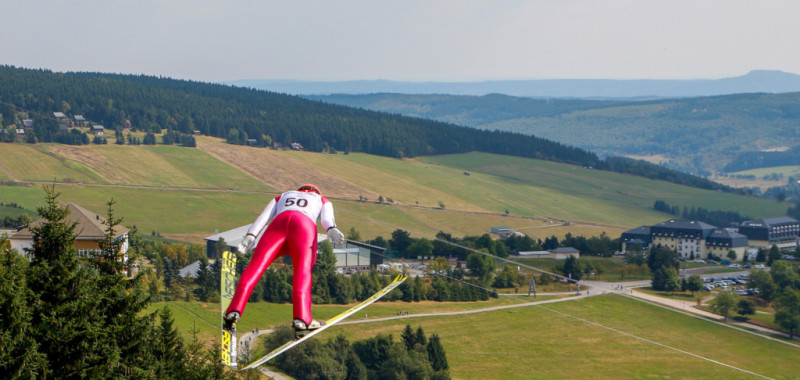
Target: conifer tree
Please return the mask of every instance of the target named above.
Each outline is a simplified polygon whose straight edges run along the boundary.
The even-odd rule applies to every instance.
[[[0,235],[0,315],[4,316],[0,320],[0,372],[7,378],[36,378],[43,372],[46,364],[44,356],[38,352],[38,342],[33,338],[31,320],[33,295],[28,288],[25,274],[27,270],[27,261],[12,250],[8,239]]]
[[[441,344],[438,334],[433,334],[430,338],[426,347],[428,353],[428,357],[434,370],[438,372],[439,371],[443,371],[449,369],[449,366],[447,361],[446,354],[444,348]]]
[[[401,334],[402,341],[403,341],[407,350],[413,350],[417,342],[416,337],[410,325],[407,324]]]

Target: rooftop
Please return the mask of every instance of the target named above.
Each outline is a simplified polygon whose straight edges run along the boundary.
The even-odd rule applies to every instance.
[[[70,224],[75,222],[76,240],[96,240],[103,239],[105,235],[106,226],[104,225],[105,219],[94,213],[73,203],[68,203],[62,207],[69,210],[64,222]],[[30,228],[39,226],[45,223],[45,219],[40,219],[30,224],[30,226],[21,230],[12,236],[12,239],[33,239],[33,234]],[[115,238],[128,232],[128,228],[119,225],[115,227]]]

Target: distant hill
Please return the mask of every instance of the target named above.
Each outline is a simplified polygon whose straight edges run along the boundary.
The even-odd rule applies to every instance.
[[[752,152],[776,148],[789,148],[800,145],[800,93],[766,94],[753,93],[718,96],[640,101],[569,99],[533,99],[494,94],[482,96],[384,94],[307,96],[312,99],[355,107],[437,120],[489,130],[511,131],[533,135],[596,152],[602,156],[628,155],[633,156],[646,156],[669,167],[692,173],[705,174],[722,169],[728,163],[734,161],[749,162],[751,166],[735,165],[739,168],[761,167],[752,165],[776,163],[788,155],[775,155],[777,159],[761,160],[751,159]],[[783,165],[795,164],[796,160],[784,160]]]
[[[289,94],[302,95],[354,94],[389,93],[408,94],[442,94],[479,96],[495,93],[521,97],[565,98],[663,98],[708,96],[757,92],[762,93],[780,93],[800,91],[800,75],[779,71],[757,70],[738,77],[715,79],[664,80],[558,79],[524,80],[504,80],[473,82],[409,82],[382,80],[361,80],[329,82],[257,79],[232,81],[227,84]]]
[[[121,130],[123,123],[130,123],[136,129],[147,132],[190,135],[198,133],[226,139],[229,143],[239,145],[270,146],[276,142],[286,146],[299,142],[307,150],[319,152],[361,152],[397,158],[472,152],[477,151],[545,160],[638,175],[706,189],[732,190],[714,182],[644,162],[618,158],[599,159],[593,152],[519,132],[474,129],[444,122],[340,106],[264,91],[220,85],[145,76],[103,74],[99,73],[65,73],[0,66],[0,111],[3,126],[22,125],[22,118],[30,118],[34,125],[25,135],[26,141],[81,143],[67,141],[74,132],[62,129],[53,114],[60,111],[69,117],[80,114],[95,122],[101,122],[109,130]],[[2,138],[13,138],[17,135],[9,128]]]

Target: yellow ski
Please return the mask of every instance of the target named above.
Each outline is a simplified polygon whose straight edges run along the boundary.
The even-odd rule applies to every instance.
[[[290,341],[275,349],[271,352],[249,364],[241,370],[246,370],[255,368],[277,356],[308,339],[339,322],[351,315],[368,306],[387,294],[405,281],[407,276],[403,275],[397,277],[388,285],[367,299],[344,312],[328,320],[325,325],[317,329],[310,331],[300,338]]]
[[[222,363],[228,366],[237,367],[237,356],[236,327],[234,323],[229,330],[224,327],[224,316],[225,312],[232,300],[236,285],[235,276],[236,254],[225,250],[222,254],[221,281],[220,303],[222,318],[222,332],[221,353]]]

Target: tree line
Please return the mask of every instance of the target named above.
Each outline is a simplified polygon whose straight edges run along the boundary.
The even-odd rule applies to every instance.
[[[46,203],[37,210],[44,223],[31,227],[34,237],[33,247],[25,250],[29,260],[12,249],[8,238],[0,237],[0,335],[3,343],[0,352],[0,372],[7,378],[96,378],[133,379],[147,378],[180,379],[221,379],[250,378],[247,374],[228,370],[220,363],[216,348],[209,348],[195,336],[189,343],[182,339],[168,307],[149,314],[144,312],[156,293],[143,275],[128,277],[122,275],[125,269],[121,259],[120,242],[114,240],[114,228],[123,220],[114,216],[113,200],[107,203],[105,237],[99,241],[101,252],[97,257],[79,258],[75,246],[76,223],[66,223],[67,210],[59,205],[54,187],[45,187]],[[445,351],[437,335],[427,338],[421,326],[413,333],[408,325],[400,343],[395,343],[390,334],[351,343],[340,336],[324,344],[315,339],[278,359],[285,370],[301,378],[363,379],[386,378],[450,378]],[[170,261],[178,262],[188,252],[179,244],[160,245],[165,263],[162,273],[174,271]],[[294,334],[287,327],[268,338],[269,343]],[[152,248],[156,245],[137,236],[133,245]],[[219,278],[206,280],[214,283],[218,292]]]
[[[397,342],[391,334],[379,334],[373,338],[352,342],[341,335],[324,343],[314,338],[274,359],[273,364],[295,378],[304,379],[450,379],[449,366],[444,348],[438,335],[434,334],[428,338],[421,326],[413,329],[407,324],[401,335],[401,340]],[[284,326],[268,336],[265,344],[267,349],[273,349],[292,339],[294,334],[289,327]]]
[[[737,212],[733,211],[710,210],[700,207],[694,207],[689,208],[684,206],[682,209],[677,206],[669,204],[662,200],[658,200],[654,202],[653,208],[658,211],[681,217],[682,219],[700,221],[718,227],[726,227],[737,226],[744,222],[753,219],[747,216],[743,216]]]
[[[56,73],[46,70],[23,69],[10,66],[0,66],[0,124],[6,126],[18,122],[20,112],[26,112],[36,119],[34,130],[37,141],[55,141],[61,137],[75,139],[69,132],[60,132],[56,121],[51,116],[54,111],[72,115],[81,114],[112,129],[129,119],[135,128],[147,132],[160,133],[165,130],[188,134],[198,131],[204,135],[219,137],[237,144],[247,144],[248,139],[256,140],[256,145],[265,146],[272,141],[286,146],[295,142],[301,143],[307,150],[319,152],[326,151],[360,152],[397,158],[427,155],[463,153],[477,151],[539,159],[631,174],[697,187],[733,191],[711,181],[637,160],[615,157],[601,160],[592,152],[521,133],[481,130],[435,121],[345,107],[308,100],[299,97],[237,87],[140,75],[123,75],[92,73]]]
[[[11,249],[7,239],[0,241],[0,315],[4,316],[0,328],[3,348],[0,352],[0,372],[7,378],[101,378],[130,379],[151,378],[182,379],[235,378],[235,374],[224,370],[217,357],[216,350],[207,350],[196,338],[186,344],[179,335],[170,312],[167,308],[151,314],[142,312],[149,303],[149,295],[137,278],[127,279],[119,274],[123,269],[120,260],[119,242],[114,241],[113,227],[120,222],[113,215],[112,201],[108,203],[105,237],[100,241],[102,254],[87,261],[78,258],[75,247],[75,224],[65,223],[67,210],[57,203],[58,194],[51,188],[46,188],[46,204],[37,210],[45,222],[32,228],[34,243],[32,248],[26,250],[30,261]]]

